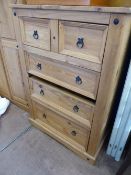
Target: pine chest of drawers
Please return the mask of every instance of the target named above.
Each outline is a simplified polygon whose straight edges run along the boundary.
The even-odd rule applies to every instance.
[[[29,82],[27,89],[29,92],[29,97],[31,113],[30,121],[35,126],[60,142],[70,149],[91,162],[95,162],[96,158],[108,131],[106,130],[110,112],[113,104],[113,100],[118,82],[126,52],[131,28],[131,19],[125,8],[104,8],[87,7],[55,6],[43,6],[13,5],[13,9],[17,40],[21,51],[21,59],[25,59],[26,71],[25,75]]]

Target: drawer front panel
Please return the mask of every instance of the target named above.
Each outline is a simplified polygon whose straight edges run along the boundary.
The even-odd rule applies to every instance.
[[[101,25],[84,23],[72,22],[64,21],[60,21],[59,24],[59,52],[62,54],[68,55],[82,59],[84,59],[100,64],[102,64],[102,62],[104,51],[106,41],[107,31],[108,27],[105,25]]]
[[[70,139],[81,145],[86,149],[87,147],[88,142],[89,138],[90,131],[83,128],[77,125],[69,120],[66,119],[54,112],[45,107],[38,104],[34,102],[33,103],[34,107],[34,111],[35,119],[38,120],[39,120],[52,128],[53,128],[69,138]]]
[[[31,94],[36,96],[44,101],[44,102],[52,107],[54,107],[58,110],[62,112],[68,113],[68,115],[74,116],[75,119],[81,122],[82,118],[88,120],[89,125],[91,125],[94,109],[94,105],[86,100],[83,99],[68,92],[56,87],[52,85],[36,79],[32,79],[31,77],[30,81],[31,89],[32,90]],[[85,122],[85,121],[86,120],[82,121]]]
[[[96,99],[97,91],[99,82],[100,74],[96,72],[89,70],[85,69],[85,70],[79,68],[73,67],[72,66],[68,64],[64,65],[57,62],[53,62],[53,60],[50,60],[44,57],[37,56],[32,54],[30,54],[28,60],[29,58],[29,73],[40,77],[59,85],[78,93],[91,98],[94,99]]]
[[[29,45],[40,48],[47,50],[50,50],[50,36],[51,38],[50,33],[50,20],[46,19],[41,19],[31,18],[23,17],[25,18],[21,18],[21,22],[20,22],[22,34],[22,37],[23,43]]]

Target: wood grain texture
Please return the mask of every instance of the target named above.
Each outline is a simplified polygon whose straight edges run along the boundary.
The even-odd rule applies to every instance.
[[[46,19],[42,19],[30,18],[25,17],[20,20],[20,24],[22,33],[22,39],[23,43],[29,45],[40,48],[47,50],[50,50],[51,45],[50,42],[50,36],[51,38],[50,31],[50,20]],[[37,38],[34,37],[39,37]]]
[[[51,20],[50,23],[51,38],[51,51],[54,52],[58,53],[58,49],[59,45],[58,43],[59,41],[59,37],[58,34],[59,36],[58,25],[59,24],[58,20]]]
[[[102,6],[106,5],[109,5],[109,1],[107,0],[74,0],[76,1],[70,0],[47,0],[49,1],[45,0],[26,0],[27,4],[38,4],[36,5],[40,4],[45,5],[43,4],[48,5],[104,5]]]
[[[15,31],[17,42],[19,46],[19,59],[21,67],[21,71],[22,69],[21,73],[23,78],[24,86],[24,88],[26,99],[27,104],[26,105],[27,110],[29,111],[32,116],[33,116],[32,112],[33,113],[31,102],[30,95],[29,86],[28,75],[26,67],[26,60],[25,53],[23,49],[23,46],[21,33],[20,22],[18,16],[16,16],[18,15],[14,16],[14,23],[16,27],[15,27]]]
[[[62,112],[60,113],[65,113],[65,115],[67,114],[71,119],[72,117],[74,121],[78,121],[78,123],[82,123],[84,125],[89,128],[91,128],[92,118],[94,110],[94,104],[89,101],[88,101],[73,94],[68,91],[66,91],[52,85],[53,84],[48,84],[45,82],[34,78],[30,78],[30,82],[31,96],[35,96],[38,99],[50,106],[50,108],[55,108],[55,110]]]
[[[28,5],[33,5],[31,4],[36,5],[90,5],[90,0],[75,0],[75,2],[72,0],[65,0],[67,1],[63,0],[47,0],[49,1],[45,0],[26,0],[26,1]]]
[[[47,134],[58,141],[71,150],[75,153],[79,155],[82,158],[86,160],[92,164],[96,164],[95,163],[96,158],[91,156],[86,152],[85,151],[84,149],[83,151],[83,147],[78,144],[77,143],[72,141],[71,138],[69,141],[69,138],[68,138],[61,133],[55,130],[47,125],[44,124],[39,121],[41,120],[35,120],[31,118],[29,118],[29,120],[32,124],[32,125],[36,127],[43,132]]]
[[[98,64],[102,64],[103,57],[107,34],[108,27],[104,25],[93,24],[83,23],[74,22],[64,21],[60,21],[59,24],[59,52],[62,54],[68,55],[82,59],[88,60],[92,62],[94,62]],[[77,43],[79,39],[83,39],[83,44],[82,48],[78,47],[77,44]]]
[[[97,12],[105,14],[103,13],[109,13],[124,14],[131,14],[131,9],[128,7],[110,7],[94,6],[68,6],[52,5],[36,5],[14,4],[10,4],[10,7],[16,9],[34,9],[43,10],[41,9],[50,10],[56,10],[60,11],[63,10],[67,11],[71,11],[75,12],[75,11],[79,12],[77,11],[86,12]]]
[[[6,75],[4,66],[2,57],[1,52],[0,50],[0,95],[7,96],[5,97],[10,97],[10,93],[8,84]]]
[[[67,55],[63,55],[55,52],[51,52],[44,50],[43,50],[29,46],[25,45],[23,45],[23,48],[27,53],[36,54],[40,56],[46,57],[55,61],[58,61],[62,63],[63,64],[67,63],[71,65],[73,65],[80,68],[89,69],[97,72],[101,72],[101,65],[90,61],[84,60],[84,59],[82,60],[78,58],[69,56]]]
[[[12,84],[10,84],[14,82],[12,82],[10,83],[7,71],[9,72],[15,69],[10,69],[14,67],[12,65],[8,70],[8,66],[4,64],[6,59],[5,58],[4,54],[5,56],[4,50],[6,50],[8,52],[7,50],[14,49],[14,61],[14,65],[18,65],[19,63],[19,67],[14,70],[18,71],[17,74],[21,73],[21,69],[20,72],[19,73],[20,64],[19,59],[19,57],[17,61],[17,54],[15,54],[15,48],[17,45],[12,44],[10,38],[11,39],[16,39],[15,27],[14,22],[14,17],[11,7],[10,9],[10,4],[15,3],[22,3],[25,1],[21,0],[7,0],[5,1],[1,0],[0,3],[0,38],[7,38],[6,43],[4,47],[8,47],[8,49],[3,49],[1,45],[1,48],[3,60],[4,62],[1,62],[1,77],[2,84],[1,95],[5,96],[6,97],[12,101],[13,103],[26,110],[28,110],[28,108],[25,104],[25,100],[21,99],[21,97],[15,96],[17,94],[12,94],[13,91],[11,90],[12,88]],[[7,80],[4,78],[6,78],[4,74],[2,74],[3,70],[4,72],[3,68],[5,68],[5,71],[7,76],[8,82],[7,84],[6,82]],[[21,82],[19,83],[23,86],[23,82]],[[10,92],[6,93],[7,90],[8,92],[10,88]],[[11,47],[11,43],[13,46],[14,48]],[[13,60],[11,58],[10,62]],[[8,91],[7,89],[6,85],[7,87],[8,85]],[[16,74],[15,78],[18,75]],[[22,91],[18,94],[22,93]],[[18,50],[17,47],[16,50]],[[22,86],[21,85],[17,85],[20,86]],[[19,89],[15,90],[18,91],[18,90]],[[20,77],[20,79],[19,82],[21,79]],[[14,86],[16,85],[15,83]],[[9,56],[11,57],[11,55]],[[3,43],[3,40],[2,41]],[[5,41],[4,42],[5,44]],[[13,65],[13,62],[12,63]]]
[[[101,142],[107,123],[109,116],[110,111],[117,86],[123,63],[126,50],[131,29],[131,21],[129,16],[121,15],[112,15],[111,17],[108,36],[107,44],[106,46],[103,65],[102,69],[102,73],[100,83],[97,100],[96,105],[93,122],[90,139],[88,150],[88,153],[93,156],[94,156]],[[113,20],[116,18],[120,19],[119,20],[119,24],[118,25],[114,25]]]
[[[88,6],[86,5],[103,6],[119,6],[117,7],[123,6],[127,7],[129,6],[130,8],[131,4],[131,1],[129,0],[114,0],[116,1],[112,0],[75,0],[75,2],[72,0],[47,0],[49,1],[45,0],[26,0],[27,4],[32,5],[32,4],[35,5],[35,4],[37,5],[41,4],[39,5],[76,5],[74,6],[79,5],[84,5]]]
[[[16,13],[19,17],[21,16],[25,17],[25,16],[38,18],[55,19],[63,20],[74,21],[84,22],[104,24],[109,24],[110,14],[106,13],[100,13],[96,12],[96,13],[81,11],[72,11],[71,9],[67,10],[62,9],[62,10],[51,9],[47,10],[41,10],[35,9],[35,13],[34,14],[34,9],[28,8],[26,9],[22,8],[20,9],[13,9],[13,12],[17,12]]]
[[[21,68],[19,60],[19,52],[17,46],[18,43],[17,42],[8,40],[2,39],[2,45],[3,55],[3,59],[7,75],[8,80],[9,82],[11,93],[12,98],[17,101],[25,105],[26,105],[26,98],[23,85],[23,81],[21,73]]]
[[[90,70],[86,70],[74,67],[67,64],[64,65],[58,62],[55,62],[52,60],[49,61],[48,58],[30,54],[28,58],[26,59],[29,59],[28,71],[29,73],[37,76],[46,80],[54,83],[76,92],[85,96],[89,97],[93,99],[96,99],[97,91],[99,83],[100,74],[96,72]],[[81,82],[79,84],[77,81],[78,77],[79,78]],[[39,63],[41,65],[41,69],[38,68]]]
[[[44,107],[44,105],[40,106],[42,105],[33,102],[35,119],[38,120],[40,120],[41,123],[42,121],[45,126],[47,126],[46,125],[50,127],[64,135],[70,140],[70,139],[72,140],[81,146],[83,150],[86,150],[88,142],[89,136],[89,131],[83,128],[78,125],[77,125],[69,120],[65,119],[64,117],[60,116],[55,112]]]
[[[45,48],[38,48],[35,44],[33,48],[31,44],[21,41],[20,28],[17,29],[17,38],[19,42],[21,52],[21,62],[27,65],[27,71],[24,66],[23,77],[27,77],[28,73],[37,77],[41,78],[41,83],[31,80],[30,85],[30,91],[28,95],[32,106],[31,112],[32,116],[31,122],[40,129],[62,143],[69,148],[83,157],[90,160],[94,161],[96,158],[103,143],[104,138],[107,133],[106,129],[111,107],[113,104],[113,100],[118,82],[124,58],[131,29],[131,15],[130,17],[131,10],[127,8],[87,7],[81,6],[76,7],[70,6],[57,6],[49,5],[45,6],[39,5],[26,5],[28,6],[20,5],[14,5],[13,12],[16,12],[17,26],[19,26],[19,22],[26,17],[33,19],[35,18],[34,25],[36,21],[45,19],[50,21],[48,26],[50,31],[50,50],[46,50]],[[75,49],[76,44],[72,44],[72,39],[75,35],[76,30],[79,36],[83,35],[90,44],[90,49],[83,60],[81,57],[81,52],[86,53],[80,50],[78,55]],[[77,126],[81,127],[80,132],[85,134],[81,136],[82,137],[75,140],[68,135],[68,127],[65,123],[65,121],[69,121]],[[89,117],[86,118],[85,113],[90,114],[89,107],[81,95],[92,98],[95,106],[92,107],[95,109],[93,119]],[[83,108],[80,115],[73,114],[70,108],[77,102],[81,103]],[[73,78],[77,76],[83,80],[77,87]],[[45,90],[45,97],[39,95],[40,91],[39,87],[43,86]],[[62,41],[59,40],[60,34],[59,21],[62,23],[64,30],[63,29],[61,35]],[[44,111],[48,112],[49,119],[47,122],[43,116]],[[114,25],[114,19],[119,19],[118,24]],[[61,123],[60,129],[58,126],[57,120]],[[64,53],[60,50],[64,49],[68,50]],[[65,133],[63,132],[63,126],[65,126]],[[24,62],[23,60],[24,50],[25,52]],[[94,34],[95,31],[100,31],[96,34]],[[85,135],[87,130],[89,135]],[[93,45],[91,39],[93,39],[94,43]],[[87,55],[89,59],[85,59]],[[89,122],[84,123],[85,120]],[[47,84],[43,83],[44,80]],[[77,135],[74,131],[73,134]],[[90,43],[88,40],[90,37]]]
[[[9,3],[15,3],[15,0],[10,0],[4,1],[6,0],[1,0],[0,3],[0,37],[8,38],[13,39],[15,39],[15,34],[13,20],[13,16],[12,9],[9,8]]]

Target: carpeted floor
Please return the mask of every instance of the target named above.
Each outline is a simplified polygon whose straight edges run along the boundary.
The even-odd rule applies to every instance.
[[[8,147],[4,151],[0,152],[0,175],[115,175],[116,172],[120,165],[121,164],[116,162],[111,158],[105,155],[105,151],[102,152],[98,159],[96,166],[89,165],[87,161],[83,160],[62,145],[57,142],[45,134],[36,129],[32,127],[30,130],[19,138]],[[12,134],[11,132],[20,132],[16,131],[30,125],[28,121],[28,114],[14,105],[12,104],[4,116],[4,120],[6,120],[9,122],[3,122],[2,124],[2,119],[0,119],[0,131],[2,134],[0,134],[0,140],[4,138],[4,134],[7,139],[7,133],[8,131]]]
[[[30,123],[28,123],[28,113],[23,111],[16,106],[12,105],[11,108],[9,108],[5,116],[4,114],[0,120],[0,152],[5,148],[7,148],[5,147],[13,141],[11,140],[13,140],[18,137],[20,133],[30,126]],[[19,114],[23,115],[21,116],[23,117],[19,117]]]

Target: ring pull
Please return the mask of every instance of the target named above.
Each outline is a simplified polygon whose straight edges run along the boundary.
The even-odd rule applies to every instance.
[[[73,111],[77,113],[79,110],[79,108],[76,104],[73,108]]]
[[[47,118],[47,117],[45,113],[43,115],[44,120],[45,119]]]
[[[71,132],[72,136],[76,136],[77,134],[77,132],[75,131],[73,131]]]
[[[84,38],[78,38],[77,43],[76,44],[78,48],[83,48],[84,46]]]
[[[37,69],[41,70],[42,68],[42,66],[39,62],[36,67],[37,67]]]
[[[33,37],[33,38],[37,40],[38,38],[39,40],[39,36],[37,30],[34,30]]]
[[[76,78],[76,84],[81,85],[82,84],[82,80],[78,75]]]
[[[43,96],[44,96],[44,90],[42,88],[40,91],[40,95]]]

